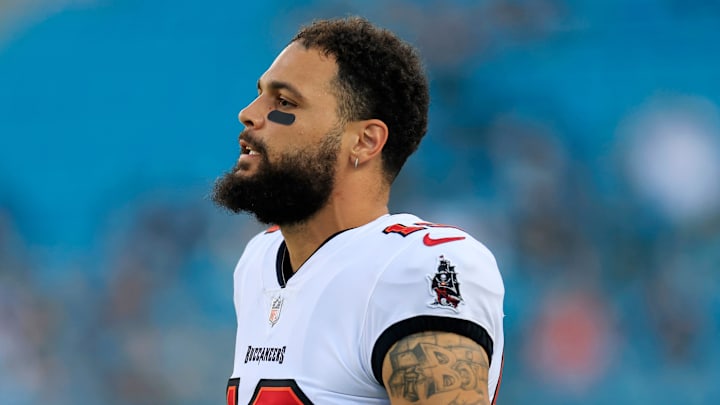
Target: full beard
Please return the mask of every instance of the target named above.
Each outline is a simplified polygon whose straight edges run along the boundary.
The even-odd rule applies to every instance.
[[[247,212],[253,214],[258,221],[265,224],[296,225],[305,222],[325,206],[329,199],[334,186],[335,165],[340,145],[339,133],[332,131],[324,137],[322,142],[311,150],[283,154],[276,163],[270,163],[267,158],[267,150],[264,144],[256,141],[256,150],[261,151],[261,159],[254,175],[245,177],[236,174],[239,166],[226,173],[215,182],[212,197],[215,204],[235,213]]]

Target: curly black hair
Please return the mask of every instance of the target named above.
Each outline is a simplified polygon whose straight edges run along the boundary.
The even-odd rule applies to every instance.
[[[335,94],[339,102],[339,114],[342,119],[349,121],[368,119],[380,119],[388,126],[389,136],[382,152],[383,166],[388,182],[392,183],[409,156],[415,151],[426,132],[429,101],[428,81],[419,56],[413,47],[388,30],[377,27],[362,17],[350,17],[339,19],[319,20],[301,28],[291,42],[298,42],[308,49],[315,48],[334,58],[338,66],[338,72],[335,82]]]

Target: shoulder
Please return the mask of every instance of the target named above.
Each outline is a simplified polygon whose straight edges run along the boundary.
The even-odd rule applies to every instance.
[[[270,243],[278,239],[278,238],[282,239],[282,234],[278,225],[273,225],[262,231],[253,236],[247,244],[248,248],[256,245],[260,245],[264,243]]]
[[[490,250],[466,231],[460,226],[452,224],[446,224],[427,221],[413,215],[405,214],[389,215],[380,225],[385,235],[396,235],[401,237],[409,244],[415,244],[418,248],[423,246],[427,248],[439,246],[473,245],[486,255],[492,257]]]
[[[272,226],[258,233],[251,238],[246,244],[240,261],[247,257],[252,256],[256,259],[258,255],[263,255],[269,252],[274,255],[277,251],[277,247],[283,239],[282,234],[278,226]]]
[[[495,346],[501,347],[504,289],[503,281],[494,256],[487,247],[459,226],[425,221],[413,216],[388,216],[379,232],[386,239],[381,248],[392,255],[383,267],[373,286],[372,294],[368,297],[368,313],[365,333],[372,351],[370,363],[376,379],[382,383],[381,368],[386,355],[392,345],[412,334],[432,332],[434,338],[444,336],[464,336],[470,338],[485,349],[486,358],[491,357]]]
[[[396,253],[386,270],[385,278],[412,278],[416,277],[419,271],[433,273],[443,261],[448,263],[464,274],[464,278],[471,278],[480,282],[485,289],[501,294],[505,293],[502,280],[495,257],[485,245],[459,226],[425,221],[412,215],[402,214],[388,217],[383,225],[382,232],[385,236],[387,244],[393,244]]]

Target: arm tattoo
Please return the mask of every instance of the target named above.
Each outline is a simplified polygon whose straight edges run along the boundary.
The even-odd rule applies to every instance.
[[[387,383],[390,395],[394,398],[402,398],[406,401],[413,402],[431,398],[444,401],[449,404],[457,405],[484,404],[487,398],[489,362],[483,348],[467,338],[449,333],[425,332],[407,337],[396,343],[388,354],[390,360],[391,374]]]

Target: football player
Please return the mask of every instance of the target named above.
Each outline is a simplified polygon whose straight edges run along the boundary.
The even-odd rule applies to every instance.
[[[241,154],[233,169],[216,181],[212,200],[233,212],[250,212],[261,222],[274,225],[249,241],[234,271],[234,302],[238,321],[234,367],[226,391],[228,404],[490,404],[495,402],[502,372],[504,286],[492,253],[482,244],[458,227],[431,223],[410,214],[389,214],[388,203],[391,187],[407,158],[415,151],[426,131],[429,97],[427,79],[416,50],[393,33],[358,17],[316,21],[300,30],[257,81],[257,97],[238,114],[244,129],[239,137]]]

